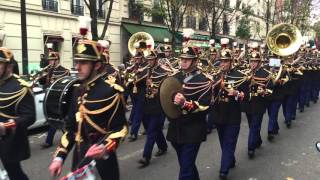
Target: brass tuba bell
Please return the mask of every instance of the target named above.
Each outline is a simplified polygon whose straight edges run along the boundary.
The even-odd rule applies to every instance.
[[[297,27],[291,24],[283,23],[276,25],[268,32],[266,39],[266,42],[269,49],[275,54],[276,54],[280,56],[288,56],[295,53],[297,51],[298,51],[302,43],[302,37],[301,33]]]
[[[132,56],[134,56],[136,53],[136,49],[135,44],[139,43],[139,49],[141,49],[145,56],[149,55],[149,50],[153,50],[154,46],[154,40],[151,35],[145,32],[138,32],[134,34],[130,37],[130,38],[128,42],[128,49]]]

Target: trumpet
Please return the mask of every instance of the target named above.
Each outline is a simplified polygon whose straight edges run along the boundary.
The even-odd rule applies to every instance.
[[[32,85],[33,86],[42,78],[50,74],[50,72],[51,74],[54,67],[50,64],[48,65],[33,75],[31,75]]]

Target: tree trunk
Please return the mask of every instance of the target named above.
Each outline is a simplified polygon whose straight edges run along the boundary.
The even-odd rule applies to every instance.
[[[114,0],[110,0],[110,5],[109,3],[107,18],[106,16],[104,27],[102,33],[100,37],[100,39],[104,39],[106,32],[107,31],[110,19],[113,6],[113,4]]]
[[[96,0],[90,0],[90,16],[92,20],[91,22],[91,26],[92,40],[98,40],[98,31],[97,24],[98,26],[97,19],[97,5],[96,7],[97,3]]]

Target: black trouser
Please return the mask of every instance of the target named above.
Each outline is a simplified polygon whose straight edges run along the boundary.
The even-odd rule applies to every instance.
[[[28,180],[28,178],[24,172],[23,172],[20,162],[7,162],[3,160],[2,159],[2,163],[4,167],[7,172],[10,179],[11,180]]]
[[[101,178],[101,180],[118,180],[120,179],[119,174],[119,170],[117,157],[115,153],[111,153],[108,159],[106,160],[96,160],[96,167],[98,171]]]

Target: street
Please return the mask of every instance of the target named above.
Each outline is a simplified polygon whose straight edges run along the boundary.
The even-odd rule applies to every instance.
[[[254,160],[249,160],[247,156],[247,140],[248,132],[247,119],[243,117],[236,153],[237,162],[235,168],[229,172],[229,179],[242,180],[317,180],[320,173],[320,164],[319,162],[320,154],[315,147],[315,142],[320,139],[320,128],[319,117],[320,105],[319,104],[313,104],[302,113],[297,112],[297,117],[290,130],[286,128],[283,121],[282,109],[279,115],[280,132],[273,143],[267,142],[267,116],[265,113],[262,130],[263,144],[261,148],[256,151],[256,155]],[[144,144],[144,136],[141,135],[136,142],[129,143],[127,140],[121,145],[118,151],[118,155],[120,166],[121,180],[173,180],[178,179],[178,174],[179,170],[177,158],[175,152],[170,145],[167,154],[159,158],[153,158],[149,167],[139,170],[137,161],[141,158]],[[55,147],[43,150],[39,147],[44,140],[46,135],[42,133],[30,136],[32,157],[23,163],[23,167],[31,180],[39,180],[50,179],[48,169],[49,162]],[[202,144],[198,157],[197,162],[198,169],[202,180],[214,180],[219,179],[218,175],[220,164],[220,150],[217,132],[214,130],[208,137],[207,141]],[[62,174],[68,173],[70,162],[70,155]],[[57,145],[60,137],[62,133],[60,131],[55,138],[55,145]],[[167,125],[166,126],[164,132],[166,133]]]

